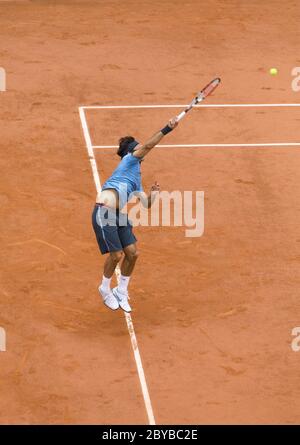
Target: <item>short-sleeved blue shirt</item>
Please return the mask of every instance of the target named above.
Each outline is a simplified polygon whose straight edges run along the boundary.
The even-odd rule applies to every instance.
[[[141,180],[140,159],[136,157],[131,153],[124,156],[118,166],[104,184],[101,190],[110,189],[114,189],[118,191],[119,197],[119,205],[121,209],[124,206],[130,198],[131,194],[135,192],[142,192],[143,190]]]

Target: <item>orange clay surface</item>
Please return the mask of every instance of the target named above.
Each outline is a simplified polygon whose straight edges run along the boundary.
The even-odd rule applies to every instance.
[[[102,305],[97,290],[103,263],[96,244],[90,220],[96,193],[78,114],[79,105],[184,104],[215,75],[222,77],[222,84],[208,103],[269,103],[300,102],[300,94],[291,90],[291,68],[300,65],[300,6],[297,0],[214,1],[210,0],[38,1],[0,2],[0,63],[7,71],[7,91],[0,94],[1,142],[1,234],[0,325],[7,330],[7,352],[0,352],[0,423],[45,424],[108,424],[147,423],[147,418],[123,312],[112,313]],[[205,192],[205,231],[201,238],[185,238],[183,228],[137,228],[140,256],[130,287],[133,318],[156,420],[159,424],[194,423],[300,423],[300,354],[291,350],[291,328],[300,325],[299,283],[300,247],[300,148],[270,148],[181,148],[153,150],[142,166],[145,189],[157,179],[164,190],[199,190]],[[196,109],[163,143],[199,143],[300,142],[300,109]],[[163,126],[174,110],[86,111],[94,145],[114,145],[123,134],[132,133],[141,141]],[[118,162],[113,150],[96,150],[96,156],[102,181]],[[276,66],[280,73],[272,78],[267,71]]]

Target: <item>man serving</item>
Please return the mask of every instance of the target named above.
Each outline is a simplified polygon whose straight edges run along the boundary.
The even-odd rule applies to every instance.
[[[137,259],[136,238],[133,233],[132,226],[127,217],[128,216],[120,211],[133,195],[137,195],[143,205],[149,209],[152,205],[159,190],[159,186],[157,182],[152,186],[148,195],[144,192],[141,182],[141,162],[145,157],[161,140],[164,136],[170,132],[178,125],[176,116],[161,130],[153,135],[145,144],[140,144],[131,136],[121,137],[117,154],[122,158],[119,165],[104,184],[101,191],[98,195],[92,217],[92,222],[99,248],[102,254],[109,254],[105,261],[102,282],[99,287],[99,291],[103,299],[104,304],[112,310],[116,310],[120,307],[127,312],[132,312],[128,300],[128,284]],[[121,273],[118,286],[111,290],[111,279],[117,265],[121,260]]]

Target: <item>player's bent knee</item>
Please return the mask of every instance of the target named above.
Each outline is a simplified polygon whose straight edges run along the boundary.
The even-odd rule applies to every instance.
[[[121,260],[123,255],[121,251],[116,251],[118,252],[111,252],[110,255],[111,259],[116,263],[117,263]]]
[[[139,253],[136,249],[135,251],[127,252],[125,254],[127,258],[130,262],[135,262],[137,259],[139,255]]]

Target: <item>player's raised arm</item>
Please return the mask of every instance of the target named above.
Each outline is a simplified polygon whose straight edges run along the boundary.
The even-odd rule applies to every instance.
[[[178,125],[177,118],[178,117],[173,117],[163,129],[153,135],[150,139],[145,142],[145,144],[139,144],[136,148],[133,153],[133,157],[134,156],[138,158],[144,158],[151,150],[153,148],[158,144],[163,137],[171,131]]]

